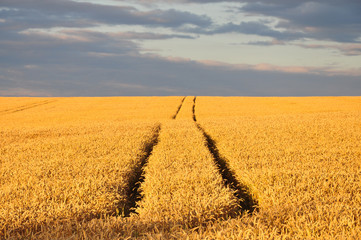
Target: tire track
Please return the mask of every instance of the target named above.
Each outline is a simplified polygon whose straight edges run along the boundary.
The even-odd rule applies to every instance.
[[[197,124],[196,115],[195,114],[195,110],[196,96],[195,96],[193,100],[193,105],[192,109],[193,115],[192,114],[194,122],[196,122],[198,128],[199,128],[199,124]]]
[[[125,217],[129,217],[131,213],[135,213],[135,210],[137,206],[137,202],[141,200],[140,187],[144,180],[144,166],[147,164],[148,160],[152,153],[153,149],[157,144],[159,140],[159,134],[161,129],[161,125],[158,125],[155,130],[153,135],[150,141],[146,143],[142,151],[145,152],[144,156],[140,159],[140,163],[133,169],[133,173],[134,173],[129,182],[129,188],[127,194],[128,198],[125,205],[119,206],[120,213]]]
[[[175,114],[172,118],[172,119],[176,119],[177,116],[183,104],[186,97],[184,97],[181,102],[181,103],[178,108]]]
[[[7,114],[18,112],[33,108],[44,105],[54,102],[58,101],[56,100],[46,100],[44,101],[43,101],[26,105],[20,106],[12,109],[8,109],[6,110],[0,111],[0,114],[4,115]]]
[[[194,97],[193,102],[193,109],[192,107],[193,115],[193,119],[197,127],[202,133],[206,140],[207,146],[214,159],[214,161],[224,181],[225,186],[229,187],[235,191],[234,196],[239,199],[239,203],[242,212],[247,211],[251,213],[257,209],[258,202],[249,194],[249,188],[245,185],[239,182],[236,177],[233,171],[229,167],[226,160],[220,154],[215,142],[211,137],[200,125],[197,121],[195,111],[196,101],[196,97]]]

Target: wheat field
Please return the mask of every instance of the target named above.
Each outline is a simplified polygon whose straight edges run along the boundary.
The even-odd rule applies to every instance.
[[[103,97],[99,98],[0,98],[0,239],[358,239],[361,234],[361,97],[274,97],[270,98],[242,97]]]

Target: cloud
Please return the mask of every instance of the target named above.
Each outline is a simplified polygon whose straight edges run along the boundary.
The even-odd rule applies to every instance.
[[[26,89],[19,87],[17,88],[12,88],[0,89],[0,96],[7,97],[15,97],[19,96],[26,97],[36,97],[40,96],[45,97],[51,97],[51,94],[47,91],[40,91],[33,89]]]
[[[143,95],[147,96],[154,95],[236,95],[259,96],[286,95],[357,95],[361,85],[359,76],[342,75],[342,73],[327,73],[327,68],[323,72],[319,69],[304,68],[295,66],[282,67],[268,64],[246,65],[235,65],[206,61],[201,62],[178,58],[164,58],[154,55],[145,55],[139,54],[139,46],[131,41],[117,38],[108,34],[87,31],[79,32],[73,32],[56,33],[51,36],[35,32],[29,33],[14,41],[0,41],[0,47],[2,54],[0,72],[1,95],[5,96],[103,96],[126,95],[130,96]],[[73,35],[73,38],[60,36],[62,35]]]
[[[355,69],[342,70],[324,67],[316,67],[294,66],[280,66],[267,63],[251,64],[231,64],[223,62],[216,61],[210,60],[203,60],[198,62],[210,67],[217,67],[224,70],[224,69],[245,71],[246,70],[254,70],[258,72],[262,71],[265,72],[293,73],[298,74],[305,74],[325,76],[340,76],[344,75],[355,76],[361,76],[361,68]],[[177,62],[181,61],[179,58]]]
[[[207,28],[197,27],[180,28],[180,30],[201,34],[211,34],[238,33],[254,35],[273,38],[282,41],[289,41],[309,39],[345,43],[361,43],[361,5],[359,0],[331,0],[309,1],[287,0],[261,0],[253,1],[249,0],[237,1],[216,1],[207,0],[205,1],[178,1],[176,2],[190,3],[235,2],[240,4],[238,13],[245,15],[240,23],[230,22],[220,26],[213,25]],[[235,13],[237,9],[231,9]],[[249,19],[259,18],[256,20],[249,20]],[[162,2],[170,2],[168,1],[159,1]]]
[[[209,16],[171,9],[165,10],[154,9],[156,10],[141,11],[135,7],[123,6],[114,6],[66,0],[51,1],[33,0],[3,0],[0,12],[0,19],[4,20],[0,24],[0,31],[7,32],[16,32],[33,28],[43,28],[66,27],[78,28],[95,26],[103,24],[110,25],[140,25],[146,27],[166,27],[184,34],[157,35],[153,39],[165,39],[174,37],[183,38],[191,37],[184,33],[192,33],[209,35],[231,33],[238,33],[268,37],[281,41],[289,41],[311,39],[350,43],[359,43],[361,39],[361,6],[357,0],[306,1],[286,0],[230,1],[219,1],[215,0],[197,1],[150,1],[161,3],[198,3],[235,2],[240,4],[239,11],[247,16],[241,23],[230,22],[223,25],[216,25]],[[246,20],[252,16],[257,16],[260,20]],[[136,40],[142,38],[139,34],[133,34]],[[132,1],[138,3],[149,3],[149,1]],[[148,39],[144,33],[144,39]],[[265,19],[270,17],[274,20]]]
[[[210,17],[173,9],[159,10],[121,6],[112,6],[65,0],[50,1],[38,0],[2,0],[0,11],[0,96],[72,96],[151,95],[236,95],[259,96],[286,95],[359,95],[361,69],[341,70],[325,68],[313,68],[298,66],[278,66],[267,63],[237,65],[210,61],[196,61],[174,57],[165,58],[152,54],[142,54],[142,40],[157,40],[177,38],[193,39],[196,34],[214,35],[232,32],[268,37],[271,41],[255,41],[249,43],[261,45],[294,44],[306,48],[334,48],[347,55],[360,55],[361,49],[356,39],[360,31],[350,31],[359,27],[355,8],[347,19],[341,19],[344,13],[333,6],[348,10],[336,1],[331,1],[331,7],[324,9],[320,6],[312,8],[327,20],[328,14],[333,12],[338,19],[334,29],[325,21],[316,25],[316,14],[309,11],[306,4],[295,0],[285,1],[232,1],[241,3],[239,10],[248,16],[252,16],[252,20],[218,25]],[[351,41],[346,44],[311,45],[292,41],[306,38],[321,39],[334,39],[334,41]],[[136,30],[106,32],[86,27],[103,26],[111,27],[142,25],[143,32]],[[203,3],[220,2],[215,0],[202,1],[179,1]],[[263,21],[264,17],[272,17],[277,22]],[[310,16],[308,22],[301,16]],[[294,10],[294,14],[287,14],[288,10]],[[317,4],[326,5],[324,0]],[[158,31],[157,27],[162,27],[162,32]],[[341,35],[344,28],[345,34]]]
[[[290,31],[282,31],[273,29],[265,24],[260,22],[252,21],[250,22],[243,22],[239,24],[228,23],[219,27],[214,30],[207,32],[207,34],[213,34],[228,33],[233,32],[245,34],[256,35],[266,37],[271,37],[280,41],[289,40],[293,40],[300,39],[306,37],[306,35],[302,33],[298,32]]]
[[[101,40],[116,41],[116,39],[127,40],[160,40],[176,38],[193,39],[195,38],[191,35],[179,34],[165,34],[150,32],[136,32],[132,31],[118,32],[107,32],[107,33],[90,30],[75,29],[65,29],[54,32],[50,33],[46,31],[37,30],[35,31],[23,31],[20,35],[35,35],[63,40],[72,41],[86,42],[94,40]]]
[[[283,41],[277,40],[278,39],[273,39],[269,41],[251,41],[244,44],[248,45],[265,46],[271,46],[279,45],[283,45],[287,44]],[[242,45],[244,45],[243,43]]]
[[[111,35],[114,37],[122,38],[123,39],[142,40],[160,40],[176,38],[192,39],[196,38],[194,37],[189,35],[179,34],[161,34],[150,32],[133,32],[130,31],[126,32],[121,32],[110,34]]]
[[[89,59],[83,58],[88,56],[90,52],[94,52],[106,54],[121,55],[131,55],[137,54],[139,49],[137,44],[129,40],[114,37],[111,35],[97,32],[85,31],[65,31],[58,33],[51,34],[46,32],[34,32],[30,31],[25,33],[8,35],[6,39],[0,39],[0,47],[1,51],[0,64],[5,67],[32,65],[63,64],[65,59],[67,59],[65,62],[71,62],[75,65],[82,63],[86,63]]]
[[[133,7],[117,6],[113,6],[81,2],[76,2],[68,0],[47,1],[39,0],[3,0],[0,12],[0,18],[6,21],[1,23],[0,30],[15,31],[19,31],[31,28],[73,27],[89,27],[101,24],[116,25],[124,24],[129,25],[159,26],[166,27],[178,27],[184,24],[190,24],[203,27],[209,26],[212,22],[210,18],[206,16],[201,16],[183,11],[178,11],[173,9],[165,10],[161,10],[141,11]]]
[[[135,2],[148,5],[150,3],[211,3],[228,2],[241,2],[238,0],[133,0],[133,2]],[[122,0],[117,0],[120,1]]]
[[[170,2],[191,3],[195,2],[198,3],[206,3],[225,2],[229,2],[250,3],[261,3],[280,4],[289,5],[293,6],[298,4],[301,2],[298,0],[133,0],[136,2],[161,2],[166,3]],[[357,0],[318,0],[318,2],[327,3],[331,3],[335,4],[340,3],[354,3],[356,4],[360,2]]]
[[[230,95],[253,96],[286,96],[337,95],[358,95],[361,84],[359,77],[336,75],[327,77],[315,74],[275,71],[267,66],[261,70],[229,68],[221,66],[217,66],[191,61],[173,62],[166,59],[143,56],[126,57],[92,58],[92,64],[83,65],[71,68],[71,64],[49,65],[42,72],[35,69],[23,69],[24,77],[17,80],[18,87],[21,91],[16,92],[17,86],[11,85],[7,87],[2,87],[2,95],[9,93],[22,95],[24,90],[37,92],[39,96],[49,95],[56,96],[133,96],[142,95],[146,96],[159,95]]]
[[[310,49],[326,49],[324,48],[331,49],[335,49],[339,51],[343,54],[347,56],[356,56],[361,55],[361,44],[354,44],[350,43],[348,44],[294,44],[297,46]]]
[[[335,1],[280,1],[282,0],[264,1],[250,1],[245,5],[240,8],[240,11],[259,16],[275,17],[279,20],[276,28],[285,30],[285,34],[290,33],[295,29],[304,33],[303,37],[321,40],[329,40],[339,42],[358,42],[361,35],[359,30],[361,27],[361,6],[358,1]]]

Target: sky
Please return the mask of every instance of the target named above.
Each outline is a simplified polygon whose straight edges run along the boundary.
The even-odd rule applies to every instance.
[[[0,0],[0,96],[37,96],[41,97],[80,96],[166,96],[170,95],[245,96],[350,96],[361,95],[361,0],[321,0],[317,1],[285,0],[243,0],[239,1],[199,0],[194,1],[184,0],[127,0]]]

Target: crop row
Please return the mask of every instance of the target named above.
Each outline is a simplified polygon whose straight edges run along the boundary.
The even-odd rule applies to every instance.
[[[50,101],[48,98],[32,98],[28,97],[20,98],[11,98],[11,100],[8,99],[10,98],[0,97],[0,114],[6,113],[15,112],[18,110],[25,109],[23,110],[38,106],[58,100],[56,98],[52,98]]]
[[[156,98],[147,100],[135,98],[101,98],[95,99],[79,98],[71,98],[61,99],[51,105],[45,105],[12,114],[1,116],[0,121],[2,126],[0,140],[0,235],[7,236],[19,234],[24,236],[38,232],[46,225],[56,226],[69,222],[83,221],[107,215],[121,215],[128,209],[130,188],[136,170],[140,168],[141,161],[147,153],[148,146],[155,138],[161,121],[172,116],[181,99],[180,97],[164,99]]]
[[[171,121],[164,124],[160,133],[159,142],[155,148],[145,168],[145,180],[141,186],[143,199],[139,202],[138,214],[140,218],[149,222],[170,222],[174,224],[178,223],[187,226],[197,226],[211,220],[228,217],[235,213],[238,208],[237,199],[234,197],[232,189],[224,187],[222,179],[213,161],[212,156],[205,145],[203,136],[198,130],[191,119]]]
[[[360,98],[213,98],[199,97],[197,101],[196,111],[198,121],[214,139],[220,153],[227,161],[231,169],[235,171],[237,178],[251,189],[251,193],[259,202],[259,212],[248,219],[256,225],[244,225],[245,219],[240,220],[235,224],[226,223],[222,228],[232,228],[230,237],[236,228],[240,234],[246,229],[251,230],[253,238],[273,238],[306,239],[318,238],[345,239],[356,239],[361,231],[361,221],[359,217],[361,213],[361,120]]]
[[[0,192],[5,199],[0,205],[7,204],[2,210],[3,232],[10,233],[22,225],[26,230],[19,238],[32,234],[41,239],[73,238],[120,239],[126,238],[207,239],[357,239],[361,232],[361,184],[361,124],[360,97],[322,98],[242,98],[198,97],[173,98],[65,98],[53,103],[1,116],[0,122],[5,128],[1,129]],[[237,193],[241,185],[251,200],[257,200],[259,210],[240,214],[242,196]],[[126,218],[122,217],[133,200],[137,200],[135,213]],[[142,168],[143,179],[136,193],[132,193],[134,183],[140,180],[138,174]],[[140,197],[131,200],[131,195],[139,193]],[[35,232],[36,223],[41,227]]]

